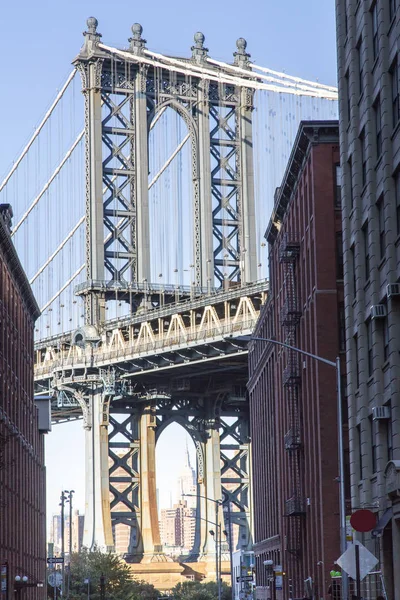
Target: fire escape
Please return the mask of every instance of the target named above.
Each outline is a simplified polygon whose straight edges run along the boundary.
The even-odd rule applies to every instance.
[[[305,505],[301,482],[300,469],[302,445],[300,427],[299,394],[300,382],[301,384],[299,354],[291,350],[286,350],[287,360],[282,379],[287,403],[287,411],[289,428],[284,437],[285,449],[288,453],[289,463],[289,479],[292,487],[290,497],[285,500],[285,514],[288,518],[287,533],[287,551],[296,556],[300,556],[302,527],[305,513]],[[296,330],[301,318],[300,300],[297,295],[295,274],[296,262],[300,252],[300,244],[296,234],[284,233],[279,250],[279,259],[283,266],[285,299],[281,312],[280,320],[284,331],[284,340],[288,345],[296,346]]]

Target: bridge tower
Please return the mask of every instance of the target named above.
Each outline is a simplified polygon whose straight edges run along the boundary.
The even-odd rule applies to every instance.
[[[221,325],[219,346],[195,351],[204,358],[202,367],[188,368],[181,359],[190,343],[166,359],[168,365],[179,359],[179,377],[166,370],[152,375],[132,380],[128,372],[136,367],[138,362],[116,357],[111,351],[100,361],[98,348],[127,343],[131,336],[152,336],[156,330],[135,322],[146,312],[150,295],[153,308],[157,303],[157,294],[151,295],[149,203],[148,186],[149,160],[149,130],[162,111],[171,107],[184,119],[190,136],[194,226],[194,270],[196,287],[205,292],[216,285],[225,296],[216,308],[203,297],[204,315],[229,324],[243,310],[254,310],[242,290],[256,281],[257,268],[253,180],[252,117],[254,87],[246,87],[246,78],[253,78],[245,40],[239,38],[233,60],[238,76],[209,60],[203,33],[195,33],[191,58],[161,62],[158,55],[148,52],[140,24],[133,25],[128,51],[117,50],[102,44],[96,18],[88,18],[83,47],[74,62],[81,75],[85,101],[86,203],[86,281],[76,289],[85,302],[85,325],[73,333],[71,343],[79,354],[80,376],[76,367],[62,368],[52,381],[59,393],[70,394],[82,408],[86,433],[86,499],[84,545],[113,549],[118,532],[129,530],[125,555],[132,563],[166,563],[160,540],[156,500],[155,446],[160,433],[171,421],[177,421],[190,433],[196,445],[198,473],[199,512],[196,559],[214,561],[215,543],[206,524],[223,518],[223,508],[216,515],[214,500],[222,499],[231,510],[231,521],[238,526],[238,543],[245,549],[250,542],[248,419],[245,389],[248,356],[239,341],[234,350],[240,357],[226,368],[222,360],[228,353]],[[120,301],[130,302],[132,319],[124,330],[107,326],[105,304],[116,299],[116,292]],[[168,327],[183,327],[184,317],[172,306],[177,294],[164,293],[156,333],[161,337],[169,304]],[[210,370],[203,365],[214,353],[222,359]],[[198,309],[189,313],[193,328],[205,326],[198,320]]]

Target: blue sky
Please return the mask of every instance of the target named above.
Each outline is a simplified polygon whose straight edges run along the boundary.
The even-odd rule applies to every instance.
[[[245,37],[253,60],[259,64],[306,78],[334,85],[336,81],[336,56],[333,0],[256,0],[246,3],[241,0],[220,1],[208,0],[190,3],[179,0],[145,2],[69,0],[64,2],[39,0],[32,2],[3,2],[0,18],[0,48],[3,59],[1,68],[2,90],[0,101],[2,120],[2,139],[7,141],[0,146],[0,174],[5,173],[18,152],[69,73],[71,61],[78,52],[82,42],[87,16],[97,16],[104,43],[121,47],[128,44],[131,24],[139,21],[144,29],[143,35],[149,48],[160,52],[187,55],[193,42],[193,34],[199,30],[204,33],[211,56],[217,59],[231,60],[237,37]]]
[[[231,61],[237,37],[245,37],[249,43],[247,49],[256,63],[279,71],[332,85],[336,84],[335,16],[333,0],[265,0],[217,2],[209,0],[189,4],[180,0],[145,2],[72,0],[45,2],[41,0],[29,1],[3,3],[0,18],[0,48],[2,57],[0,107],[2,118],[2,143],[0,147],[0,176],[6,173],[38,123],[71,70],[71,61],[79,51],[88,16],[97,16],[104,43],[121,47],[127,46],[131,24],[139,21],[144,28],[143,35],[149,48],[162,53],[189,56],[194,32],[204,32],[209,53],[213,58]],[[58,510],[58,499],[62,488],[76,490],[76,506],[83,510],[84,492],[83,432],[80,422],[57,427],[47,438],[48,505],[49,513]],[[171,464],[171,455],[178,456],[184,453],[185,437],[165,432],[166,446],[174,452],[158,452],[166,457],[159,460],[159,469],[171,478],[171,470],[179,471],[179,461]]]

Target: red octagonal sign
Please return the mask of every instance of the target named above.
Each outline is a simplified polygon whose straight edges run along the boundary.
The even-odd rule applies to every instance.
[[[374,529],[376,525],[376,514],[370,510],[366,509],[361,509],[356,511],[352,514],[350,519],[350,523],[353,529],[359,532],[368,532]]]

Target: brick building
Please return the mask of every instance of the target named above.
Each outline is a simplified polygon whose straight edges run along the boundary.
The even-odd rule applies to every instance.
[[[329,572],[340,553],[338,468],[336,369],[273,344],[252,341],[249,353],[249,384],[253,472],[253,487],[257,598],[274,598],[270,585],[273,567],[264,563],[270,561],[283,568],[283,590],[276,589],[276,598],[302,598],[313,593],[316,598],[328,598]],[[274,210],[265,235],[269,245],[270,293],[254,334],[260,337],[273,338],[332,361],[345,352],[340,188],[339,137],[338,122],[301,122],[281,187],[276,190]]]
[[[33,388],[33,345],[34,323],[39,315],[39,310],[11,240],[10,231],[12,212],[9,205],[0,205],[0,564],[8,563],[8,598],[12,599],[15,576],[28,577],[28,584],[45,581],[46,552],[44,443],[43,434],[39,429],[39,412],[34,403]],[[43,597],[43,589],[29,586],[23,593],[26,600]],[[3,591],[0,597],[6,599],[7,594]]]

